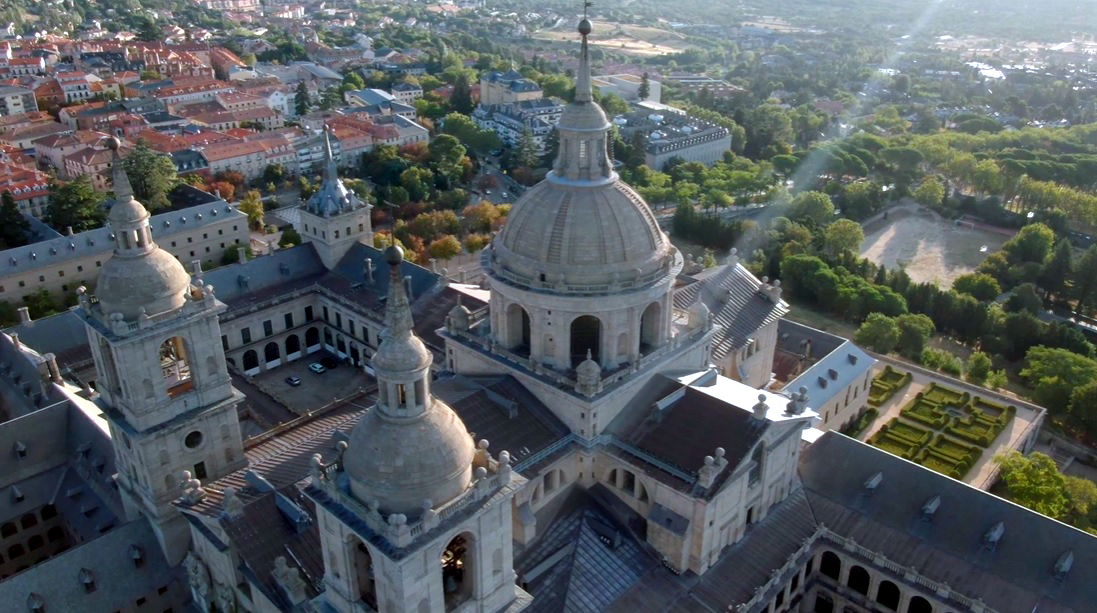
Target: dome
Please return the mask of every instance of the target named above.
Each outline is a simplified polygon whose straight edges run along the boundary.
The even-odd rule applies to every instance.
[[[136,224],[150,217],[148,212],[142,205],[131,197],[124,199],[119,199],[111,208],[108,215],[108,221],[112,227],[117,227],[130,224]]]
[[[430,500],[434,507],[441,506],[461,494],[471,483],[474,444],[465,426],[452,409],[439,400],[433,400],[429,409],[415,418],[405,419],[390,416],[376,408],[369,411],[353,429],[343,461],[344,469],[349,478],[351,493],[362,502],[378,501],[382,513],[401,513],[412,516],[421,512],[424,500]]]
[[[608,117],[604,111],[598,104],[591,102],[569,104],[565,107],[561,115],[558,127],[565,130],[586,131],[599,131],[608,129],[610,125]]]
[[[184,268],[173,256],[159,248],[155,248],[139,257],[120,257],[116,254],[103,264],[96,287],[96,294],[103,314],[121,313],[127,320],[136,319],[142,312],[151,315],[182,307],[191,278]]]
[[[517,201],[493,246],[497,260],[505,270],[531,280],[544,278],[547,283],[608,284],[615,280],[623,282],[654,273],[662,267],[672,248],[652,213],[639,195],[623,182],[615,181],[594,187],[554,181],[550,178],[533,187]]]

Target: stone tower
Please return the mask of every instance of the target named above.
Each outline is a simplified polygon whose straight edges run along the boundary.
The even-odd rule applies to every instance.
[[[323,181],[317,192],[310,197],[300,212],[300,221],[297,229],[304,240],[312,243],[327,269],[333,269],[352,246],[358,242],[372,245],[373,236],[370,215],[371,206],[345,187],[339,177],[331,146],[329,129],[325,129],[323,134],[325,159]]]
[[[340,457],[326,465],[318,455],[314,457],[313,482],[305,491],[316,503],[325,564],[325,597],[332,608],[345,613],[374,610],[384,613],[463,611],[490,613],[521,608],[529,596],[516,587],[512,561],[511,497],[525,480],[512,470],[505,450],[495,459],[488,454],[486,440],[477,449],[459,416],[430,393],[431,353],[413,333],[411,312],[401,273],[403,254],[399,247],[390,247],[385,254],[391,268],[384,337],[373,360],[379,387],[379,399],[354,428]]]
[[[130,520],[142,514],[152,520],[170,563],[179,563],[189,546],[189,529],[183,516],[170,504],[180,496],[183,481],[215,479],[245,465],[236,406],[243,397],[232,387],[220,341],[219,314],[227,307],[214,297],[212,286],[201,286],[200,268],[192,280],[180,263],[153,242],[147,210],[135,198],[118,153],[119,141],[112,139],[115,201],[108,218],[116,242],[112,257],[103,264],[94,298],[80,289],[80,305],[98,375],[98,389],[104,400],[119,469],[118,482]]]

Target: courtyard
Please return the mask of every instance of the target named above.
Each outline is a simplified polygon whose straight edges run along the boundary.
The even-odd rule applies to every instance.
[[[283,365],[250,378],[251,383],[257,388],[296,415],[302,415],[316,410],[337,400],[344,399],[360,391],[368,390],[376,384],[376,380],[360,369],[345,363],[326,351],[321,351]],[[330,368],[319,374],[311,371],[308,366],[325,358],[335,359],[339,365],[335,368]],[[289,377],[297,377],[302,382],[297,386],[292,386],[285,380]]]
[[[889,209],[887,220],[880,214],[863,225],[865,237],[860,255],[879,265],[892,269],[903,268],[914,282],[935,282],[943,287],[949,287],[958,276],[973,272],[989,254],[999,250],[1009,237],[1001,232],[964,225],[960,226],[930,210],[913,204],[905,204]]]

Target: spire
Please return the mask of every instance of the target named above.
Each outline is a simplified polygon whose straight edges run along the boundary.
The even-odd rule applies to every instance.
[[[401,272],[401,264],[403,260],[403,250],[399,247],[394,245],[387,248],[384,253],[387,261],[390,266],[390,284],[385,316],[385,321],[388,337],[384,342],[388,343],[409,338],[412,334],[413,321],[409,302]]]
[[[324,132],[324,150],[325,160],[324,181],[333,181],[338,180],[338,176],[336,164],[332,150],[330,138],[330,128],[325,125]]]
[[[133,200],[133,190],[122,163],[121,151],[121,143],[119,139],[115,137],[110,137],[107,142],[107,146],[112,152],[112,167],[113,189],[117,202]]]
[[[586,18],[586,10],[592,4],[589,2],[584,2],[584,16],[578,26],[578,30],[582,38],[580,60],[576,83],[576,90],[574,100],[577,102],[589,102],[593,101],[591,80],[589,50],[588,47],[588,36],[592,30],[591,22]]]

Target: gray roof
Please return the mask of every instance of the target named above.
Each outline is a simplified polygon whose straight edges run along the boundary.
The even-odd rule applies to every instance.
[[[41,354],[54,353],[62,370],[92,359],[88,344],[86,323],[74,310],[68,310],[57,314],[13,326],[5,331],[17,333],[21,342]],[[3,361],[8,361],[8,357],[2,357]],[[0,350],[0,357],[5,353]]]
[[[783,317],[789,310],[788,304],[782,300],[775,303],[761,293],[759,280],[741,265],[722,265],[693,276],[696,281],[678,289],[674,296],[675,307],[686,310],[699,299],[704,302],[720,327],[715,333],[713,341],[713,358],[720,359],[742,347],[763,327]]]
[[[0,86],[0,95],[8,95],[17,94],[24,95],[33,94],[33,91],[27,88],[15,86]]]
[[[278,250],[269,255],[217,268],[205,273],[203,283],[213,285],[217,297],[230,306],[230,315],[233,310],[272,298],[292,290],[290,285],[299,283],[314,284],[326,271],[312,244],[306,243],[292,248]]]
[[[817,522],[900,565],[912,566],[929,579],[949,585],[966,596],[980,599],[997,611],[1093,611],[1097,596],[1097,537],[840,434],[829,432],[802,453],[799,471]],[[1074,555],[1072,567],[1061,580],[1053,576],[1056,563],[1069,551]],[[986,535],[1000,521],[1005,529],[995,547],[987,546]],[[937,496],[940,503],[929,521],[923,514],[923,506]],[[878,472],[882,479],[872,495],[867,494],[864,484]]]
[[[347,93],[362,100],[365,105],[376,105],[394,100],[392,94],[379,89],[371,88],[366,89],[356,90]]]
[[[63,236],[50,240],[10,249],[0,252],[0,269],[4,275],[52,267],[65,262],[89,256],[101,254],[105,257],[113,251],[113,233],[109,225],[70,236]],[[247,216],[220,199],[211,203],[154,215],[150,218],[150,226],[154,239],[161,242],[176,233],[208,225],[224,220],[226,216],[239,219],[244,224]]]
[[[801,387],[805,388],[808,396],[808,406],[821,412],[823,407],[832,401],[836,395],[844,391],[850,384],[861,381],[872,369],[878,361],[847,339],[838,347],[821,358],[813,365],[787,384],[782,390],[792,392],[799,391]]]
[[[306,71],[313,76],[320,79],[335,80],[342,80],[342,76],[328,68],[320,65],[309,62],[296,62],[295,65]]]

